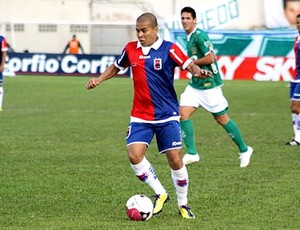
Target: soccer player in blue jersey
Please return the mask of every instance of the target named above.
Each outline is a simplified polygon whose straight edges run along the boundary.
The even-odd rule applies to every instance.
[[[156,195],[153,213],[154,215],[160,213],[165,203],[169,199],[169,195],[159,180],[152,165],[145,156],[147,149],[155,134],[159,153],[165,153],[171,170],[171,176],[176,191],[179,214],[184,218],[194,218],[194,215],[188,205],[187,195],[188,191],[188,173],[185,165],[183,164],[181,156],[181,145],[182,147],[179,119],[179,107],[175,90],[173,85],[174,81],[174,68],[178,66],[189,71],[197,77],[202,78],[211,77],[211,72],[206,70],[202,70],[189,59],[179,48],[176,44],[161,39],[158,35],[158,29],[157,18],[151,13],[144,13],[137,18],[136,23],[136,32],[138,40],[130,42],[126,45],[121,54],[112,65],[111,65],[97,78],[93,78],[87,83],[86,88],[90,89],[94,88],[104,81],[113,77],[121,70],[127,67],[131,67],[132,71],[134,92],[133,103],[126,139],[128,156],[133,170],[136,176],[142,181],[146,183],[152,188]]]
[[[248,166],[253,150],[250,146],[247,146],[243,139],[238,127],[234,121],[227,115],[228,103],[222,92],[222,86],[223,84],[212,47],[212,44],[206,32],[196,27],[196,13],[194,9],[190,7],[184,7],[181,11],[181,21],[184,29],[187,35],[187,52],[189,57],[193,59],[195,63],[203,69],[211,71],[214,77],[203,79],[193,77],[180,97],[180,109],[182,133],[184,142],[187,147],[187,154],[184,154],[183,161],[186,165],[191,163],[198,162],[200,159],[198,152],[195,145],[194,130],[192,122],[190,118],[197,109],[202,107],[211,113],[217,122],[222,126],[239,149],[240,167],[243,168]]]
[[[4,82],[3,75],[6,58],[8,47],[6,41],[4,37],[0,35],[0,112],[1,112],[3,108],[2,107],[3,102],[4,90],[3,86]]]
[[[294,138],[290,141],[287,142],[286,145],[299,146],[300,146],[300,15],[299,13],[296,17],[296,24],[299,35],[296,37],[294,45],[295,60],[296,64],[296,68],[295,73],[296,71],[295,79],[290,82],[290,107],[292,115],[292,124],[294,132]]]

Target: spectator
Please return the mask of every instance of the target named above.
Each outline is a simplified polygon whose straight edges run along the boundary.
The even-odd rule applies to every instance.
[[[73,35],[71,40],[68,43],[65,48],[63,52],[64,54],[69,50],[68,54],[77,54],[79,53],[79,49],[81,49],[82,54],[84,54],[84,51],[82,46],[80,42],[76,37],[76,35]]]

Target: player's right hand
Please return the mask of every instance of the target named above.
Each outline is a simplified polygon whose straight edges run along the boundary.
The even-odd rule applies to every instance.
[[[93,79],[90,79],[88,83],[86,85],[86,89],[92,89],[98,86],[99,84],[95,78],[91,78]]]
[[[194,76],[200,78],[204,79],[207,78],[212,77],[212,72],[208,70],[202,69],[200,69],[200,72],[195,73]]]
[[[204,78],[211,77],[212,77],[212,72],[208,70],[201,69],[201,74],[202,74]]]

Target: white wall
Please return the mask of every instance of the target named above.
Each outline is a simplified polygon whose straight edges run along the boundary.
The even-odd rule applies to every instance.
[[[101,47],[107,37],[113,37],[118,48],[111,53],[118,53],[121,46],[129,39],[135,39],[134,26],[136,17],[146,11],[152,12],[156,14],[160,21],[172,22],[180,20],[180,11],[183,6],[191,6],[195,8],[198,14],[204,12],[213,13],[221,3],[236,2],[238,5],[239,17],[226,23],[226,28],[235,29],[261,28],[264,24],[263,9],[263,5],[260,0],[211,0],[207,1],[203,0],[101,0],[0,0],[0,33],[6,35],[8,41],[16,51],[21,51],[27,49],[31,52],[44,52],[57,53],[61,52],[72,34],[76,33],[87,53],[93,53],[102,52],[104,47]],[[115,26],[126,25],[126,36],[117,36],[111,35],[107,36],[100,34],[92,33],[92,27],[95,23],[98,27],[102,25],[117,25]],[[24,25],[24,31],[10,31],[6,29],[10,23],[19,23]],[[49,25],[53,24],[57,25],[56,32],[46,31],[42,32],[37,29],[42,24]],[[98,41],[98,48],[94,50],[92,42]],[[71,30],[70,24],[76,25],[79,29]],[[114,34],[114,29],[110,31]],[[97,37],[91,37],[92,34]]]

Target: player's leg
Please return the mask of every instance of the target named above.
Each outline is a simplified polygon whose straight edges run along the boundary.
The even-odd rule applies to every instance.
[[[196,148],[194,130],[194,128],[192,120],[190,119],[192,115],[197,109],[198,105],[196,101],[195,95],[194,92],[196,90],[189,86],[187,86],[187,87],[180,97],[180,118],[182,137],[185,145],[187,149],[187,154],[184,155],[183,160],[184,164],[188,164],[196,162],[200,161],[200,157]]]
[[[291,104],[292,118],[293,124],[294,136],[294,140],[298,146],[299,144],[300,146],[300,99],[296,101],[293,100]],[[300,87],[300,84],[298,84],[299,85]],[[300,93],[299,94],[300,96]]]
[[[236,123],[232,120],[231,120],[225,110],[224,112],[223,110],[224,114],[220,114],[220,113],[217,114],[213,114],[216,121],[224,128],[228,135],[238,147],[240,152],[242,153],[247,151],[247,146]]]
[[[188,197],[187,199],[188,193],[188,187],[189,181],[187,169],[182,160],[181,157],[180,149],[171,149],[166,152],[169,164],[171,168],[171,175],[173,183],[176,193],[177,197],[177,201],[179,210],[179,214],[184,218],[195,218],[195,217],[188,205]]]
[[[294,134],[294,138],[290,141],[285,144],[287,145],[300,146],[300,83],[291,82],[290,87],[291,102],[290,107],[292,115],[292,123]]]
[[[226,111],[222,112],[214,115],[215,120],[224,128],[228,135],[237,146],[239,150],[240,160],[240,167],[247,167],[250,162],[250,159],[253,152],[253,149],[249,146],[247,146],[237,125],[234,121],[230,119]]]
[[[3,74],[4,73],[0,72],[0,112],[2,111],[3,107],[3,101],[4,93],[3,82],[4,84],[3,79]]]
[[[236,123],[230,119],[227,113],[228,105],[227,99],[224,96],[221,87],[211,89],[203,90],[200,105],[212,114],[217,122],[223,127],[229,136],[237,146],[239,150],[240,158],[240,167],[245,167],[249,164],[251,155],[252,155],[253,149],[247,146]]]
[[[166,194],[166,191],[160,182],[153,167],[146,157],[145,158],[146,151],[153,137],[154,133],[148,124],[136,123],[131,123],[128,128],[127,137],[126,135],[127,148],[128,156],[133,170],[138,179],[145,183],[147,183],[153,191],[157,194]]]
[[[171,169],[171,175],[177,196],[177,201],[180,215],[184,218],[194,218],[194,215],[190,209],[187,204],[188,202],[188,181],[189,183],[188,173],[186,167],[183,163],[181,156],[181,143],[180,124],[176,121],[171,121],[166,123],[164,127],[160,128],[156,133],[158,148],[161,153],[166,153],[167,158],[169,165]]]
[[[194,128],[192,120],[190,118],[192,114],[196,111],[195,107],[184,106],[180,106],[180,112],[181,122],[180,120],[182,137],[188,152],[184,155],[183,160],[184,164],[188,165],[188,164],[197,162],[201,159],[197,151],[195,141]]]

